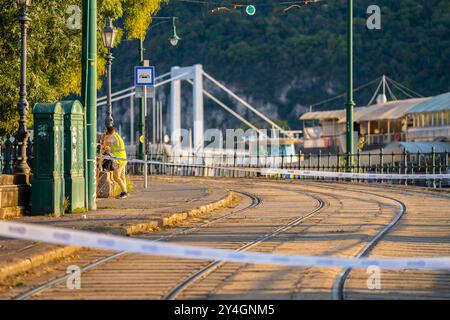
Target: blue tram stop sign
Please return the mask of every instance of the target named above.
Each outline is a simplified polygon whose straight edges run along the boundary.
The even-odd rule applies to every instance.
[[[154,86],[155,84],[155,67],[153,66],[137,66],[136,68],[135,66],[134,80],[135,86]]]

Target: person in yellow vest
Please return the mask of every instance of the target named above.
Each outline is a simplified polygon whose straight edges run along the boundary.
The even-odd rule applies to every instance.
[[[103,149],[109,149],[113,156],[117,158],[123,159],[127,158],[124,141],[112,126],[107,128],[103,141]],[[122,191],[122,193],[118,196],[121,198],[125,198],[129,196],[127,189],[126,181],[125,170],[127,164],[127,160],[115,160],[116,165],[113,168],[113,177],[114,181],[118,183]]]

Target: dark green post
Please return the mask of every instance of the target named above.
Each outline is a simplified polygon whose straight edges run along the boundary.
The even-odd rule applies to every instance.
[[[445,151],[444,158],[444,173],[447,174],[448,172],[448,151]]]
[[[434,177],[434,176],[436,173],[436,155],[435,148],[436,147],[432,146],[432,164],[431,168],[433,177],[432,184],[433,182],[433,188],[436,188],[436,181]]]
[[[140,105],[139,126],[139,134],[140,132],[139,141],[139,158],[142,159],[144,158],[145,150],[145,142],[147,141],[142,142],[141,140],[141,136],[147,137],[145,129],[145,103],[144,99],[145,99],[144,95],[143,95],[140,100]],[[144,65],[144,40],[142,37],[139,41],[139,65],[142,66]],[[146,90],[146,88],[143,89]]]
[[[85,107],[86,125],[86,143],[87,157],[86,172],[87,202],[89,210],[96,210],[96,171],[97,117],[97,64],[97,0],[83,0],[83,38],[82,89],[82,99]]]
[[[404,166],[403,172],[405,175],[408,174],[408,163],[409,151],[408,154],[405,148],[403,150],[403,168]],[[405,179],[405,185],[408,185],[408,179]]]
[[[347,90],[346,116],[347,122],[346,143],[347,161],[346,160],[347,171],[351,170],[353,163],[354,138],[353,133],[354,129],[353,116],[353,109],[355,105],[353,98],[353,0],[348,0],[347,3],[347,46],[348,59]]]
[[[87,163],[87,136],[86,113],[86,102],[87,68],[87,16],[88,11],[87,6],[87,0],[82,0],[82,58],[81,97],[81,101],[83,105],[84,117],[84,164],[85,192],[85,207],[87,208],[89,207],[88,198],[88,176],[87,172],[88,168]]]
[[[320,171],[322,164],[322,154],[321,150],[319,150],[318,159],[318,168],[317,166],[318,171]]]

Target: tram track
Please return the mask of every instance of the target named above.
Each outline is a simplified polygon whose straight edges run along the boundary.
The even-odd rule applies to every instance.
[[[307,219],[321,211],[325,206],[326,203],[320,197],[306,193],[317,201],[317,205],[312,211],[307,214],[297,218],[293,220],[289,223],[285,225],[280,227],[266,235],[237,249],[236,252],[244,252],[269,239],[271,239],[280,234],[296,226]],[[198,272],[190,276],[167,293],[161,300],[174,300],[185,290],[192,285],[199,279],[206,276],[214,270],[226,262],[226,261],[216,260]],[[297,191],[287,190],[290,191],[295,192]]]
[[[357,190],[361,193],[378,197],[389,200],[396,203],[400,208],[397,213],[388,225],[387,225],[374,236],[362,249],[354,258],[360,258],[367,257],[374,248],[381,240],[384,236],[388,234],[397,224],[401,219],[406,212],[406,205],[401,201],[397,199],[387,196],[371,192]],[[345,300],[345,284],[353,268],[346,268],[340,273],[334,283],[332,291],[334,301],[335,300]],[[348,188],[341,188],[326,186],[329,188],[342,190],[346,190],[355,192],[355,190]],[[314,185],[318,185],[316,182]]]
[[[386,200],[383,205],[381,199],[387,200],[394,203],[399,209],[393,212],[394,216],[390,222],[386,224],[382,228],[376,235],[371,237],[365,245],[354,257],[359,258],[368,256],[374,248],[382,239],[386,235],[396,226],[406,212],[406,205],[400,200],[381,194],[358,189],[354,186],[337,186],[330,183],[322,182],[314,183],[309,181],[306,185],[316,186],[322,188],[338,190],[342,192],[348,191],[349,192],[370,195],[365,201],[378,202],[382,206],[386,206]],[[288,223],[281,226],[252,241],[245,244],[234,250],[237,252],[243,252],[255,247],[263,242],[274,238],[284,232],[297,226],[302,222],[320,212],[326,203],[320,195],[325,195],[333,198],[340,202],[340,208],[337,208],[336,214],[343,209],[343,203],[339,196],[325,190],[319,191],[303,190],[299,188],[289,188],[281,187],[279,183],[275,187],[273,182],[262,186],[273,189],[280,189],[313,197],[317,203],[315,207],[312,211],[297,218]],[[179,282],[169,291],[162,295],[163,299],[168,300],[176,299],[186,290],[193,286],[199,280],[208,277],[213,271],[217,269],[226,262],[220,261],[213,261],[202,267],[198,271],[192,272],[183,280]],[[156,241],[162,241],[167,240],[205,228],[214,223],[223,221],[235,215],[257,207],[262,203],[262,199],[252,193],[241,191],[233,190],[233,192],[239,193],[251,199],[251,203],[247,206],[238,210],[234,210],[217,218],[211,220],[206,223],[183,230],[179,232],[175,232],[163,237],[157,239]],[[348,268],[341,271],[335,280],[331,289],[333,299],[345,299],[345,284],[348,279],[352,269]],[[67,279],[68,276],[64,276],[27,292],[17,297],[16,299],[26,299]],[[124,253],[120,252],[95,262],[81,269],[83,272],[87,271],[123,255]],[[380,198],[380,200],[376,200],[372,197]]]
[[[359,258],[367,257],[374,248],[382,239],[385,236],[396,226],[406,212],[406,205],[401,201],[397,199],[377,193],[359,190],[355,190],[354,188],[345,188],[334,186],[327,184],[326,187],[335,190],[355,192],[373,196],[394,202],[399,208],[393,219],[372,238],[354,257]],[[335,300],[345,300],[345,284],[353,268],[346,268],[339,274],[334,283],[332,289],[332,298]],[[320,191],[313,191],[317,194],[322,194],[337,199],[341,204],[341,210],[342,208],[342,203],[337,196],[328,192]],[[308,184],[323,188],[325,182],[308,182]],[[425,192],[427,194],[443,198],[448,198],[448,195],[436,194],[432,192]],[[411,195],[415,192],[408,190],[400,193]],[[196,277],[197,280],[200,277]]]
[[[282,233],[304,221],[320,211],[326,204],[320,197],[306,192],[300,191],[286,190],[296,193],[311,197],[317,203],[314,209],[306,214],[304,213],[300,216],[286,224],[278,227],[274,230],[266,232],[264,235],[256,240],[246,244],[238,249],[238,251],[242,251],[250,249],[257,245]],[[241,213],[256,207],[260,205],[263,201],[261,198],[251,193],[243,191],[232,190],[232,191],[249,197],[252,201],[250,205],[237,211],[231,212],[220,217],[212,220],[209,223],[194,227],[189,228],[183,231],[174,233],[157,239],[159,241],[166,240],[201,229],[207,227],[213,223],[225,220],[234,216],[238,213]],[[40,286],[21,295],[16,298],[21,300],[29,298],[66,280],[68,276],[67,275]],[[125,252],[120,252],[111,256],[110,256],[88,265],[82,268],[82,272],[85,272],[100,266],[125,254]],[[207,267],[201,270],[207,269],[210,270],[214,269],[220,265],[220,263],[216,265],[213,263],[215,265],[208,264]],[[166,269],[162,268],[161,271]]]
[[[393,219],[380,231],[373,237],[369,241],[354,257],[359,258],[367,256],[380,240],[386,234],[396,225],[406,211],[406,206],[400,201],[396,199],[371,192],[365,192],[348,188],[337,188],[334,187],[330,188],[342,191],[348,191],[354,193],[360,193],[376,197],[395,202],[396,204],[400,206],[400,210],[395,215]],[[164,300],[173,300],[180,296],[183,292],[193,286],[195,282],[206,277],[216,269],[227,262],[219,261],[214,261],[204,268],[191,276],[180,283],[163,297]],[[344,299],[344,286],[351,269],[345,269],[342,273],[338,275],[336,282],[338,285],[334,284],[330,289],[333,299]],[[339,196],[325,191],[317,191],[315,190],[308,193],[303,190],[276,187],[271,183],[265,185],[270,188],[274,188],[286,191],[308,194],[315,194],[315,198],[319,198],[317,194],[333,198],[338,202],[340,208],[336,211],[340,212],[343,208],[343,203]],[[380,200],[366,198],[365,201],[368,201],[384,206]],[[312,217],[309,215],[300,220],[304,221],[306,219]],[[243,248],[236,250],[238,252],[248,250]],[[294,223],[291,227],[298,225],[300,223]],[[254,245],[250,244],[252,248],[263,241]],[[324,185],[318,185],[323,189]],[[311,269],[309,266],[306,270]]]
[[[385,229],[379,239],[364,251],[360,253],[360,257],[369,257],[373,252],[375,256],[394,257],[411,257],[415,256],[432,257],[443,256],[448,249],[446,245],[449,229],[445,222],[449,220],[444,212],[448,212],[446,200],[450,198],[448,194],[420,189],[403,189],[393,186],[387,186],[387,190],[379,191],[383,193],[378,195],[396,202],[400,208],[397,215]],[[383,287],[377,287],[378,290],[368,289],[366,270],[346,270],[341,274],[342,278],[337,279],[333,298],[342,300],[349,299],[402,299],[406,297],[425,299],[448,299],[448,272],[438,272],[430,270],[411,270],[407,269],[399,271],[383,270]],[[432,221],[438,217],[438,223],[442,223],[437,231],[434,227]],[[410,294],[404,287],[414,288],[414,293]],[[415,242],[414,237],[419,237],[420,241]],[[437,201],[437,203],[429,204],[430,200]],[[392,239],[401,239],[402,236],[407,238],[397,241]],[[391,196],[395,192],[395,199]],[[438,204],[440,200],[442,207]]]
[[[240,194],[249,198],[252,202],[247,206],[237,210],[233,210],[230,212],[201,224],[202,225],[190,227],[184,230],[178,231],[159,238],[153,241],[166,241],[185,234],[190,233],[218,222],[222,221],[230,217],[230,216],[238,214],[257,207],[262,204],[263,200],[259,197],[249,192],[233,190],[229,191]],[[70,275],[66,275],[57,278],[51,281],[41,285],[17,296],[14,300],[25,300],[36,294],[67,280]],[[128,252],[121,251],[96,261],[81,268],[81,272],[85,272],[118,258],[127,253]]]
[[[328,184],[327,187],[335,190],[357,192],[389,200],[397,204],[400,208],[394,218],[365,245],[355,257],[356,258],[360,258],[367,257],[374,248],[382,239],[385,236],[396,226],[406,212],[406,205],[400,200],[387,196],[371,192],[358,190],[357,191],[352,188],[345,188],[334,186],[330,187]],[[332,296],[333,300],[345,300],[345,284],[353,268],[346,268],[339,274],[332,287]],[[313,191],[316,193],[333,197],[337,199],[339,198],[335,195],[321,191]],[[308,182],[308,184],[323,188],[325,184],[317,182],[315,183]],[[427,192],[425,193],[444,198],[449,198],[445,195],[435,194],[431,192]],[[409,194],[413,192],[408,190],[403,192]]]

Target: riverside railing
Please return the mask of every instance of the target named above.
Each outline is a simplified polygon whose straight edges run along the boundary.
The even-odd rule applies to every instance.
[[[435,152],[433,148],[429,153],[417,152],[413,153],[405,151],[401,152],[386,152],[382,149],[369,152],[358,152],[353,155],[353,162],[349,168],[346,167],[347,154],[343,153],[307,154],[302,153],[289,155],[267,156],[234,153],[214,154],[203,153],[199,155],[189,154],[170,156],[163,153],[154,153],[147,156],[148,160],[156,163],[149,163],[147,167],[147,174],[154,175],[199,176],[222,177],[253,177],[258,176],[257,170],[249,170],[258,168],[271,169],[291,169],[313,171],[367,173],[374,174],[400,174],[411,175],[418,174],[433,175],[449,173],[449,157],[448,152]],[[416,181],[414,179],[396,180],[395,183],[436,186],[436,182],[440,186],[447,186],[449,181],[437,181],[431,179]],[[129,173],[143,175],[143,167],[140,163],[129,164]]]

